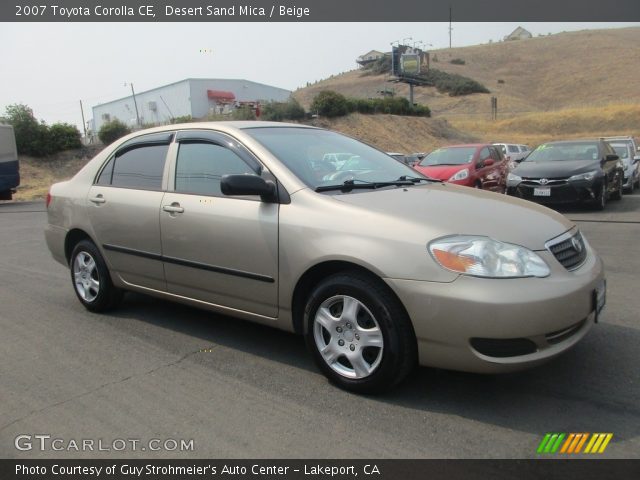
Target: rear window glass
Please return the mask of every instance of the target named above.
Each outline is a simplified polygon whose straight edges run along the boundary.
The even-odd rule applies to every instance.
[[[160,190],[162,185],[162,180],[168,145],[152,145],[132,149],[116,157],[113,169],[112,180],[112,186],[148,190]]]
[[[512,153],[519,153],[519,150],[517,146],[515,145],[509,145],[508,147],[508,151]]]

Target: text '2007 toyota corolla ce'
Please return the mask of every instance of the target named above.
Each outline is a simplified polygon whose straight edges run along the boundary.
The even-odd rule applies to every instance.
[[[107,147],[70,180],[53,185],[48,196],[47,243],[55,259],[70,268],[73,288],[82,304],[92,312],[114,308],[125,290],[145,293],[303,334],[316,362],[324,374],[341,387],[360,392],[386,389],[400,382],[416,364],[473,372],[505,372],[539,364],[574,346],[594,324],[606,298],[602,262],[575,225],[561,215],[539,205],[493,193],[479,191],[431,180],[374,148],[337,133],[305,126],[263,122],[218,122],[167,126],[134,133]],[[347,151],[355,169],[324,161]]]

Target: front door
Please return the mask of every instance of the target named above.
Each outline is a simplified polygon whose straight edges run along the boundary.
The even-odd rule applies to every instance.
[[[163,258],[168,292],[175,294],[234,309],[271,317],[277,316],[278,246],[278,204],[264,202],[258,197],[225,197],[220,190],[220,178],[226,174],[258,174],[262,167],[238,143],[222,134],[210,132],[185,131],[178,134],[178,152],[170,180],[175,188],[164,195],[160,212]]]

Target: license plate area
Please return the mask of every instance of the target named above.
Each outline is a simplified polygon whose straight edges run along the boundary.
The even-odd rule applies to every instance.
[[[539,196],[550,197],[551,195],[551,190],[548,186],[544,188],[534,188],[533,195],[535,196]]]
[[[595,312],[595,322],[598,322],[599,317],[606,303],[606,280],[603,279],[597,286],[594,290],[592,294],[593,302],[593,309]]]

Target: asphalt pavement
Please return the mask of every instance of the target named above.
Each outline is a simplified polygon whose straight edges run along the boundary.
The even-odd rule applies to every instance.
[[[487,376],[421,368],[393,392],[379,396],[360,396],[335,389],[315,368],[300,337],[258,325],[131,293],[120,308],[109,315],[88,313],[75,298],[67,269],[52,260],[43,237],[46,215],[42,202],[0,203],[0,458],[349,458],[535,458],[537,446],[546,432],[610,432],[614,435],[603,458],[640,458],[640,192],[608,205],[605,213],[575,208],[562,211],[575,221],[605,261],[608,283],[608,302],[600,322],[574,349],[544,366],[516,374]],[[159,452],[143,447],[152,439],[193,441],[193,450],[179,451],[171,441]],[[73,448],[84,440],[94,441],[94,451]],[[121,452],[119,439],[128,444]],[[40,451],[40,441],[50,448]]]

